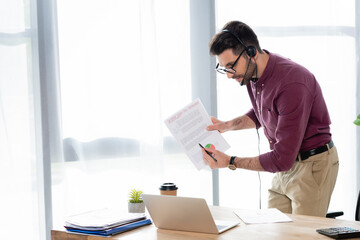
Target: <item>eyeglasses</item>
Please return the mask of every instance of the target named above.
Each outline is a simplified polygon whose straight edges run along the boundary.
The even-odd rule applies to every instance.
[[[234,74],[236,73],[236,70],[234,68],[240,58],[245,51],[247,49],[244,49],[237,58],[231,67],[227,68],[221,66],[220,67],[219,62],[216,66],[215,70],[220,73],[223,74],[229,73]]]

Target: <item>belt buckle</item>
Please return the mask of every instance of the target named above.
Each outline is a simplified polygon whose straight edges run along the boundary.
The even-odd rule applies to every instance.
[[[311,156],[311,154],[308,150],[308,152],[304,152],[301,154],[300,155],[302,161],[306,160],[307,159]]]

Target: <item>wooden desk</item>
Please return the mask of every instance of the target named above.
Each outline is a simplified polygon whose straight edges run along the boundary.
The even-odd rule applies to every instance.
[[[316,232],[315,229],[334,227],[340,227],[345,226],[360,229],[360,222],[324,218],[299,215],[287,214],[294,222],[284,223],[258,224],[248,225],[242,222],[237,226],[219,235],[177,231],[157,229],[154,224],[145,226],[126,232],[118,234],[110,238],[101,237],[97,236],[83,235],[66,232],[64,228],[60,230],[51,230],[51,240],[99,240],[112,239],[135,240],[143,239],[150,240],[154,239],[165,240],[172,239],[172,240],[195,239],[220,239],[224,240],[229,239],[243,239],[250,240],[255,239],[268,240],[286,240],[331,239]],[[210,206],[210,208],[214,218],[222,220],[229,220],[238,218],[232,213],[233,209],[229,208]]]

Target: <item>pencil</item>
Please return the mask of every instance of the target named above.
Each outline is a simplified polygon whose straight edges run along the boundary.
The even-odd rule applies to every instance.
[[[205,152],[216,162],[218,161],[204,148],[199,142],[199,146],[204,149],[205,149]]]

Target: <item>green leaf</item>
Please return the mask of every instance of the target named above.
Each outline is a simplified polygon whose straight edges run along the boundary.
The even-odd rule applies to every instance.
[[[131,191],[130,189],[129,196],[129,202],[132,203],[139,203],[143,202],[142,197],[141,199],[141,194],[144,193],[140,190],[132,189]]]
[[[353,123],[358,126],[360,126],[360,119],[356,119]]]
[[[356,121],[355,119],[353,123],[358,126],[360,126],[360,114],[358,114]]]

